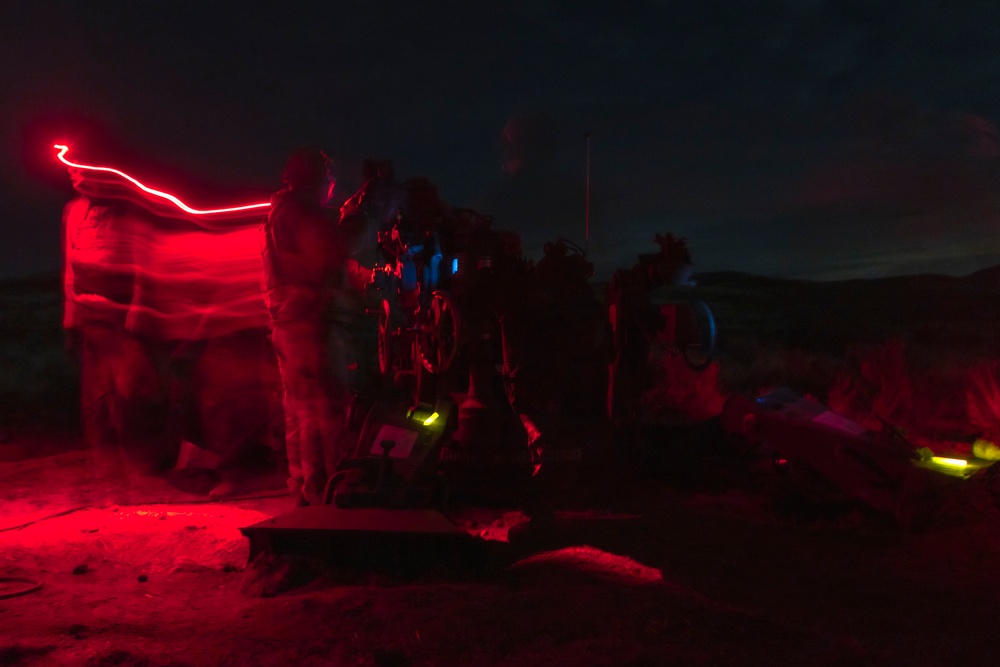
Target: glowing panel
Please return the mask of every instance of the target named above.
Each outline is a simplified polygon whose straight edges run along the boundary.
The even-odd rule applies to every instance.
[[[66,165],[77,169],[102,172],[114,174],[127,180],[143,191],[155,197],[164,199],[172,203],[184,212],[194,215],[208,215],[239,212],[244,211],[250,211],[271,207],[269,202],[251,204],[239,206],[215,209],[196,209],[189,206],[173,195],[147,186],[125,173],[110,167],[87,165],[70,161],[65,155],[69,150],[68,145],[56,144],[52,147],[58,150],[57,158]]]
[[[382,456],[385,450],[382,443],[389,441],[395,443],[388,453],[389,458],[408,458],[416,443],[419,434],[413,431],[386,424],[380,427],[369,453],[375,456]]]
[[[422,421],[423,425],[428,426],[434,423],[439,417],[439,413],[435,411],[425,419]]]

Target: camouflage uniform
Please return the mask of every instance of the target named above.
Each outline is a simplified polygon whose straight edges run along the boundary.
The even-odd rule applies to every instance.
[[[343,276],[345,248],[337,228],[334,211],[321,206],[320,183],[315,182],[316,176],[305,173],[288,173],[293,166],[291,160],[285,175],[286,186],[272,197],[270,214],[263,227],[263,253],[266,299],[272,325],[272,342],[282,380],[286,451],[288,461],[290,490],[311,504],[320,502],[324,486],[340,454],[337,450],[339,437],[343,427],[343,393],[332,371],[327,347],[330,336],[324,314]]]

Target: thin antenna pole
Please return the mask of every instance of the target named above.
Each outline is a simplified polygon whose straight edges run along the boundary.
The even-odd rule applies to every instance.
[[[590,189],[590,146],[591,136],[589,132],[585,133],[586,144],[586,166],[585,189],[585,229],[584,252],[584,259],[587,259],[587,254],[589,242],[589,211]]]

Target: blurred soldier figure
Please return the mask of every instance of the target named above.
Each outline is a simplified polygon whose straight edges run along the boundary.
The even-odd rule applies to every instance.
[[[329,159],[319,150],[301,150],[292,154],[287,161],[282,177],[284,186],[272,196],[270,213],[263,227],[262,250],[266,297],[272,328],[272,341],[281,375],[290,491],[299,497],[301,504],[319,504],[328,476],[339,458],[338,439],[343,427],[343,394],[330,367],[327,346],[329,334],[324,315],[328,305],[343,282],[346,247],[337,225],[336,211],[324,206],[332,189]]]
[[[93,453],[102,475],[124,472],[120,464],[127,462],[140,466],[143,472],[150,472],[158,462],[148,460],[148,453],[134,427],[131,407],[138,395],[156,385],[155,375],[140,345],[126,330],[125,325],[133,295],[134,267],[132,248],[133,237],[129,217],[131,205],[123,201],[95,199],[81,194],[65,207],[63,219],[64,254],[64,327],[67,333],[67,346],[79,354],[81,378],[81,412],[84,440]],[[71,169],[74,187],[81,192],[82,173]]]

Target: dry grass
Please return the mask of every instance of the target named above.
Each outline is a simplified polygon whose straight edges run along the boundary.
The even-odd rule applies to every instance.
[[[920,277],[841,283],[810,283],[732,274],[706,276],[690,296],[704,300],[714,311],[720,333],[718,363],[699,373],[689,370],[677,355],[662,355],[653,362],[653,386],[644,396],[647,412],[664,411],[697,420],[717,415],[726,397],[733,394],[758,395],[784,385],[874,429],[882,428],[882,419],[911,433],[960,438],[978,436],[1000,440],[1000,344],[995,317],[996,292],[990,274],[962,279]],[[58,280],[50,276],[0,284],[0,428],[46,424],[74,425],[77,421],[77,364],[62,350],[61,301]]]
[[[1000,441],[1000,360],[990,359],[982,362],[970,369],[968,373],[969,380],[965,395],[968,422],[970,426],[983,435],[985,439],[995,442]]]
[[[1000,438],[1000,359],[979,356],[964,350],[929,346],[896,337],[879,344],[858,344],[847,349],[841,357],[743,339],[722,355],[719,377],[720,391],[725,394],[759,395],[782,385],[826,403],[832,410],[878,432],[890,424],[917,440],[953,440],[970,441],[975,437]]]
[[[720,367],[718,363],[711,364],[703,371],[692,370],[679,354],[661,354],[654,358],[653,377],[654,385],[642,395],[643,413],[654,415],[663,413],[682,416],[688,420],[697,422],[709,419],[721,413],[726,396],[720,389],[719,375]]]
[[[728,338],[721,347],[718,361],[720,366],[718,377],[719,391],[726,395],[735,394],[758,395],[782,386],[789,387],[802,394],[824,399],[839,374],[843,372],[844,360],[833,355],[761,340],[750,337],[741,336]]]
[[[774,279],[727,273],[700,276],[697,297],[707,302],[715,313],[719,331],[720,392],[755,396],[782,385],[823,402],[838,412],[876,430],[884,428],[883,420],[906,432],[913,440],[968,441],[979,435],[1000,437],[1000,326],[996,306],[1000,280],[995,270],[960,278],[940,276],[908,276],[879,280],[824,283]]]
[[[829,392],[828,404],[836,411],[852,418],[873,430],[881,430],[883,421],[896,425],[911,425],[913,415],[913,381],[908,370],[904,342],[898,339],[894,339],[881,346],[867,349],[856,349],[851,352],[852,367],[837,378]]]

